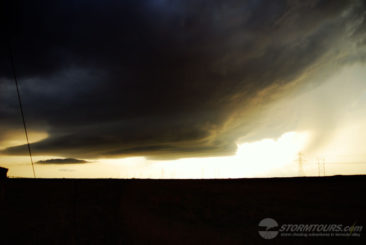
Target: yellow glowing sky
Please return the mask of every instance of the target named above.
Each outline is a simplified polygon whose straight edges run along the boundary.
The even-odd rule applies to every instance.
[[[118,159],[106,159],[90,160],[92,163],[84,164],[61,165],[53,164],[49,165],[35,164],[36,172],[38,178],[224,178],[296,176],[305,174],[307,176],[317,176],[319,173],[319,167],[317,158],[309,159],[303,156],[303,173],[299,167],[299,153],[304,150],[311,139],[311,132],[287,132],[277,139],[265,139],[255,142],[239,144],[235,156],[200,158],[187,158],[176,160],[159,161],[149,160],[144,157],[134,157]],[[16,177],[32,177],[31,166],[27,157],[7,157],[8,164],[2,165],[10,168],[9,176]],[[337,166],[326,162],[325,168],[326,172],[325,175],[344,174],[360,174],[366,172],[363,164],[353,164],[357,166]],[[35,161],[50,158],[50,156],[38,156],[33,158]],[[320,175],[323,175],[323,166],[321,166],[321,171]]]
[[[190,158],[184,158],[176,160],[149,160],[144,157],[133,157],[117,159],[85,159],[91,162],[87,164],[66,164],[62,165],[54,164],[45,165],[41,164],[35,164],[37,177],[44,178],[230,178],[253,177],[273,177],[305,175],[310,176],[344,174],[366,174],[366,110],[366,67],[362,65],[352,65],[337,72],[321,85],[300,96],[284,99],[273,105],[273,112],[267,116],[274,121],[283,121],[290,120],[287,116],[295,111],[300,121],[296,130],[284,132],[279,138],[268,138],[252,142],[237,141],[238,148],[235,155],[222,157]],[[21,156],[0,156],[0,166],[9,168],[9,177],[33,177],[29,157]],[[0,150],[10,146],[25,144],[25,138],[21,129],[14,132],[7,132],[5,139],[0,146]],[[38,141],[47,137],[47,133],[30,130],[30,142]],[[33,161],[55,158],[60,156],[35,156]],[[302,152],[303,170],[299,166],[299,152]],[[333,128],[328,133],[328,128]],[[283,115],[279,113],[282,109]]]
[[[272,171],[281,168],[286,168],[287,165],[293,165],[298,153],[305,147],[309,137],[309,133],[288,132],[277,139],[265,139],[260,141],[249,143],[239,144],[237,152],[234,156],[199,158],[185,158],[177,160],[158,161],[154,160],[148,160],[143,157],[135,157],[119,159],[100,159],[88,164],[58,165],[48,165],[36,164],[37,177],[101,177],[124,178],[229,178],[252,177],[267,175]],[[10,170],[9,176],[27,176],[31,175],[30,168],[30,164],[19,164],[19,162],[29,162],[29,159],[22,157],[12,157],[8,159]],[[48,157],[43,156],[34,158],[35,161]]]

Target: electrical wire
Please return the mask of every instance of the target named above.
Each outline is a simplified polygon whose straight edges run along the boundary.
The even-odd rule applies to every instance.
[[[16,88],[19,106],[25,133],[27,145],[28,150],[32,167],[33,175],[34,178],[36,178],[36,174],[33,161],[31,147],[29,141],[28,132],[25,118],[24,113],[23,106],[20,93],[19,87],[19,83],[17,78],[15,64],[12,46],[10,41],[9,43],[10,59],[12,70],[14,80]]]

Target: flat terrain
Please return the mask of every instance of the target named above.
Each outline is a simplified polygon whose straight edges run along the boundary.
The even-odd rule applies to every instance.
[[[2,190],[1,203],[1,237],[0,244],[15,244],[18,240],[24,244],[118,244],[251,244],[276,243],[302,244],[318,242],[325,243],[341,242],[363,243],[366,235],[364,230],[360,237],[336,238],[311,238],[277,237],[271,240],[265,240],[258,235],[258,223],[264,218],[269,217],[274,219],[280,224],[291,223],[336,224],[351,225],[356,222],[366,228],[366,176],[337,176],[335,177],[310,178],[237,179],[233,180],[101,180],[97,179],[87,180],[60,179],[56,180],[46,179],[6,179],[1,181]]]

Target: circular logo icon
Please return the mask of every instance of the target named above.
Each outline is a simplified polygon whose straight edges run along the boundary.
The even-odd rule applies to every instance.
[[[259,234],[262,238],[267,239],[271,239],[275,238],[278,235],[279,231],[274,229],[279,226],[275,219],[269,218],[265,218],[261,220],[258,225],[260,229],[259,232]]]

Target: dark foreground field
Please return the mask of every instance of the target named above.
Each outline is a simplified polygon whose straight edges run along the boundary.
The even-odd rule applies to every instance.
[[[295,224],[337,224],[350,225],[354,224],[366,226],[366,176],[339,177],[313,178],[245,179],[235,180],[89,180],[9,179],[2,180],[1,215],[0,244],[14,244],[19,241],[25,244],[159,244],[280,244],[298,244],[319,242],[324,243],[364,243],[365,231],[361,232],[361,237],[353,237],[299,238],[278,236],[271,240],[265,240],[258,235],[258,223],[264,218],[269,217],[274,219],[280,224],[290,223]]]

